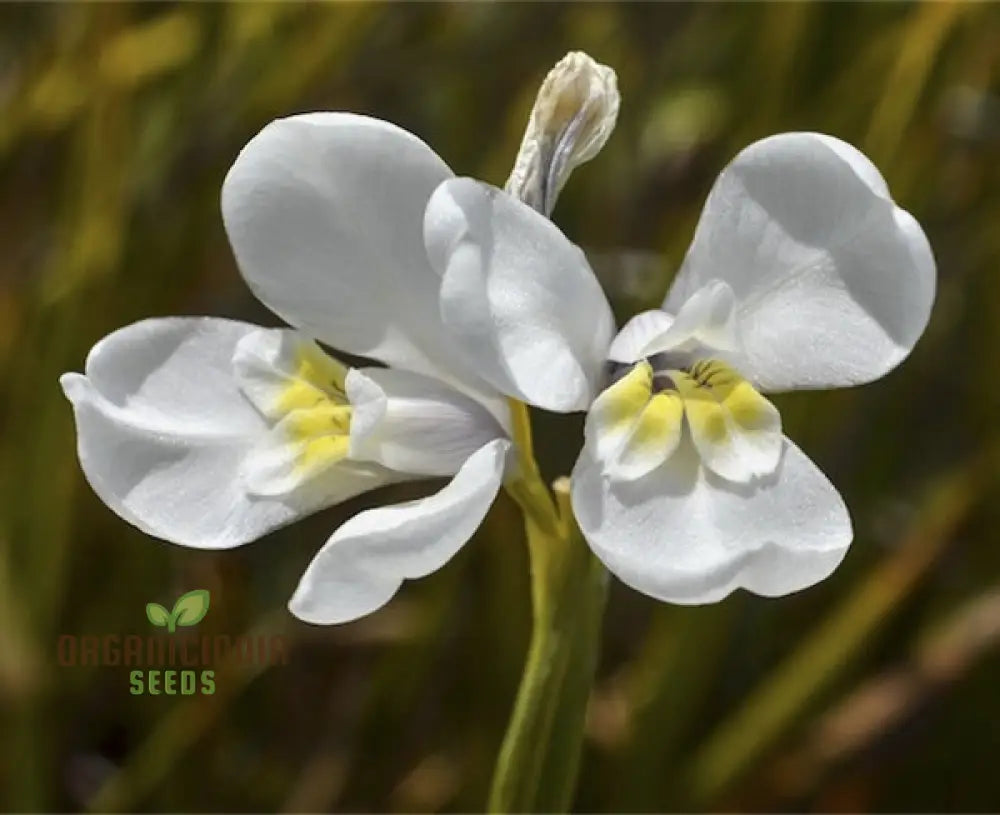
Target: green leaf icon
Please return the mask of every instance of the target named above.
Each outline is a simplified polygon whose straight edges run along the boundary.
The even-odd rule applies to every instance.
[[[171,616],[171,621],[174,626],[194,626],[206,616],[210,603],[210,595],[208,590],[198,589],[186,593],[179,597],[174,606]],[[174,630],[172,625],[169,630]]]
[[[164,607],[156,603],[148,603],[146,606],[146,614],[149,622],[156,626],[162,627],[167,626],[170,621],[170,614]]]

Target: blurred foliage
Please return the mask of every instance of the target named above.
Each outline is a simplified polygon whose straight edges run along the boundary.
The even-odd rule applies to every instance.
[[[385,495],[365,496],[233,553],[194,552],[152,541],[119,520],[88,490],[76,463],[71,413],[56,384],[60,372],[80,369],[90,345],[117,327],[149,315],[214,314],[274,324],[241,282],[222,230],[217,198],[225,172],[242,145],[272,118],[310,109],[350,109],[390,120],[426,138],[457,172],[503,183],[540,77],[568,49],[582,49],[618,70],[623,102],[619,127],[602,155],[574,175],[554,216],[564,230],[590,251],[620,318],[657,303],[679,263],[713,176],[739,148],[770,133],[796,129],[824,130],[858,145],[880,166],[897,200],[923,223],[939,260],[939,295],[930,327],[908,362],[880,383],[853,390],[778,397],[787,430],[843,491],[854,518],[857,541],[837,574],[813,590],[774,601],[741,594],[709,608],[670,608],[613,585],[575,807],[595,811],[697,809],[1000,810],[998,652],[1000,378],[993,375],[1000,344],[1000,9],[991,4],[336,4],[85,4],[0,5],[0,708],[0,793],[5,810],[476,810],[482,805],[525,653],[530,611],[519,514],[501,498],[477,538],[442,572],[405,588],[385,610],[351,626],[311,629],[283,610],[307,561],[337,523]],[[266,670],[221,666],[214,697],[130,696],[125,668],[59,668],[54,660],[57,635],[143,631],[145,602],[167,601],[196,586],[213,592],[206,631],[284,630],[295,644],[289,665]],[[579,420],[544,417],[536,441],[552,476],[567,471],[579,442]]]

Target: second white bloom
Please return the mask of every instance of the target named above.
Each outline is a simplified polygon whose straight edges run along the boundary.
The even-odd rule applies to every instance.
[[[662,600],[681,603],[713,602],[742,587],[763,595],[787,594],[822,580],[840,563],[853,537],[849,515],[839,494],[814,464],[781,431],[780,415],[762,392],[858,385],[881,377],[907,356],[926,326],[935,292],[935,266],[927,240],[914,218],[894,204],[878,171],[858,150],[834,138],[811,132],[774,135],[747,148],[723,171],[708,198],[690,250],[662,308],[635,316],[611,343],[605,370],[580,372],[583,379],[603,378],[603,390],[588,411],[584,447],[572,476],[573,507],[582,532],[598,556],[625,583]],[[426,223],[432,260],[448,277],[464,280],[465,303],[474,303],[515,256],[531,279],[561,278],[563,267],[587,264],[543,216],[470,180],[442,184],[430,201]],[[553,370],[544,356],[528,354],[494,310],[482,309],[460,327],[487,378],[500,390],[529,399],[533,383]],[[527,292],[541,291],[531,307],[553,315],[569,309],[596,312],[589,287],[525,284]],[[522,223],[517,233],[489,226],[515,217]]]
[[[475,531],[505,478],[508,445],[506,400],[471,369],[442,324],[438,303],[441,280],[427,262],[422,233],[424,208],[434,188],[453,174],[422,141],[385,121],[332,112],[295,117],[270,124],[244,148],[225,181],[222,199],[224,221],[242,273],[260,299],[295,329],[266,329],[245,323],[206,317],[145,320],[112,333],[92,348],[83,374],[65,374],[61,383],[76,412],[80,464],[96,493],[120,516],[151,535],[198,549],[242,545],[309,513],[387,483],[438,476],[452,480],[429,498],[363,512],[340,527],[310,564],[289,606],[296,615],[311,622],[340,622],[369,613],[387,602],[405,579],[424,575],[442,566]],[[349,368],[325,352],[316,341],[387,364]]]

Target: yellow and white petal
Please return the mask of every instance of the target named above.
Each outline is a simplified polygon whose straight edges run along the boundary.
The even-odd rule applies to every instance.
[[[637,418],[625,442],[606,468],[606,472],[613,477],[628,479],[639,479],[669,459],[677,449],[682,437],[684,406],[677,392],[663,391],[652,396]]]
[[[743,482],[772,472],[778,464],[782,448],[780,415],[775,407],[729,366],[716,359],[695,364],[690,375],[678,372],[673,377],[684,403],[685,413],[694,444],[707,467],[722,477],[732,481]]]
[[[653,373],[649,363],[644,360],[635,365],[627,374],[607,388],[597,399],[588,414],[585,426],[586,443],[601,463],[608,474],[623,478],[639,478],[665,461],[673,453],[680,441],[683,427],[683,402],[675,391],[653,392]]]
[[[415,501],[366,511],[352,518],[339,528],[311,562],[289,604],[290,612],[304,621],[317,624],[330,624],[350,621],[375,611],[391,599],[405,580],[424,576],[440,568],[451,559],[478,528],[494,499],[503,479],[510,442],[499,438],[488,443],[471,455],[448,484],[436,494]]]
[[[675,313],[695,292],[712,280],[725,280],[735,294],[743,353],[739,368],[764,391],[847,386],[870,381],[885,374],[906,357],[926,327],[935,294],[935,263],[928,241],[916,220],[892,201],[884,180],[871,162],[853,146],[829,136],[813,133],[784,133],[757,142],[744,149],[720,175],[708,197],[687,256],[666,300],[665,309]]]
[[[827,577],[842,560],[852,539],[851,519],[839,494],[815,465],[786,438],[778,466],[771,474],[745,484],[724,480],[704,467],[691,440],[686,437],[667,463],[639,479],[611,479],[586,447],[572,473],[572,499],[575,515],[586,540],[605,565],[626,584],[661,601],[683,604],[714,603],[739,588],[770,597],[799,591]]]
[[[248,459],[268,433],[268,422],[246,398],[231,364],[236,348],[246,338],[262,329],[245,323],[211,318],[173,318],[143,321],[118,330],[96,344],[88,357],[84,374],[65,374],[60,381],[76,415],[79,459],[85,475],[99,497],[121,517],[154,537],[197,548],[226,548],[246,543],[320,508],[385,483],[384,472],[371,467],[331,486],[318,483],[276,499],[251,494],[243,477]]]
[[[478,402],[436,379],[411,372],[377,368],[351,369],[347,377],[346,388],[353,410],[350,438],[350,454],[353,460],[374,462],[393,469],[410,473],[437,476],[454,474],[473,453],[492,440],[506,438],[507,434],[491,413]]]
[[[585,424],[585,439],[601,462],[611,461],[625,443],[637,418],[648,403],[652,395],[653,373],[651,365],[645,360],[641,360],[627,373],[600,393],[588,411]]]

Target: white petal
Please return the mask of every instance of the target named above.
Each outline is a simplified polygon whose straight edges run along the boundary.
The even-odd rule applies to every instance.
[[[781,462],[774,473],[745,484],[729,483],[702,467],[692,444],[686,439],[667,463],[639,480],[617,481],[602,477],[600,466],[585,447],[573,473],[572,501],[580,528],[597,555],[613,573],[634,589],[669,603],[698,604],[718,601],[739,587],[768,597],[799,591],[827,577],[843,559],[852,538],[850,519],[840,495],[813,463],[787,438]]]
[[[739,349],[734,313],[735,297],[731,288],[724,281],[712,280],[692,294],[680,309],[669,328],[660,336],[650,341],[647,352],[651,354],[677,349],[701,346],[721,351],[735,351]]]
[[[735,291],[739,327],[746,356],[740,370],[765,390],[846,386],[877,379],[905,358],[925,328],[935,293],[935,265],[927,239],[914,219],[890,200],[885,183],[872,163],[848,143],[813,133],[790,133],[770,137],[748,147],[723,171],[709,195],[690,249],[664,307],[675,312],[693,292],[712,279],[723,279]]]
[[[615,337],[608,351],[608,360],[626,363],[637,361],[647,356],[646,350],[651,342],[668,331],[673,322],[673,317],[659,309],[639,313],[630,319]]]
[[[98,496],[116,513],[152,536],[198,548],[224,548],[243,544],[319,508],[384,483],[373,467],[313,484],[310,488],[278,500],[249,496],[242,475],[247,456],[267,432],[267,424],[241,392],[231,362],[236,345],[259,327],[237,322],[206,318],[174,318],[144,321],[116,331],[96,344],[87,359],[86,375],[66,374],[60,380],[76,414],[79,458],[86,477]]]
[[[351,425],[351,454],[353,459],[373,461],[393,469],[429,475],[453,475],[471,454],[489,442],[507,435],[496,420],[482,405],[433,378],[410,372],[375,368],[351,369],[346,381],[347,393],[354,410]]]
[[[289,604],[291,612],[306,622],[322,624],[346,622],[373,612],[389,601],[405,580],[424,576],[442,567],[475,532],[492,503],[502,481],[509,442],[496,439],[475,452],[443,490],[427,498],[363,512],[342,525],[311,562]]]
[[[430,262],[442,274],[441,313],[447,327],[452,331],[456,344],[474,364],[478,373],[501,392],[546,409],[562,412],[585,409],[597,394],[614,323],[610,307],[583,255],[550,221],[508,194],[470,179],[455,179],[440,185],[432,197],[426,213],[425,233]]]
[[[482,384],[467,367],[442,329],[438,301],[440,279],[427,262],[422,233],[424,209],[435,186],[453,174],[440,158],[417,137],[385,121],[344,113],[315,113],[272,122],[244,147],[226,178],[221,196],[225,225],[241,271],[256,295],[286,321],[340,350],[376,358],[395,366],[444,376],[465,377],[471,385]]]
[[[611,348],[619,354],[630,353],[638,359],[665,352],[692,352],[703,348],[713,352],[738,352],[740,348],[736,322],[734,293],[726,283],[718,280],[711,280],[692,294],[681,306],[675,317],[659,312],[646,312],[633,318],[614,341]]]

